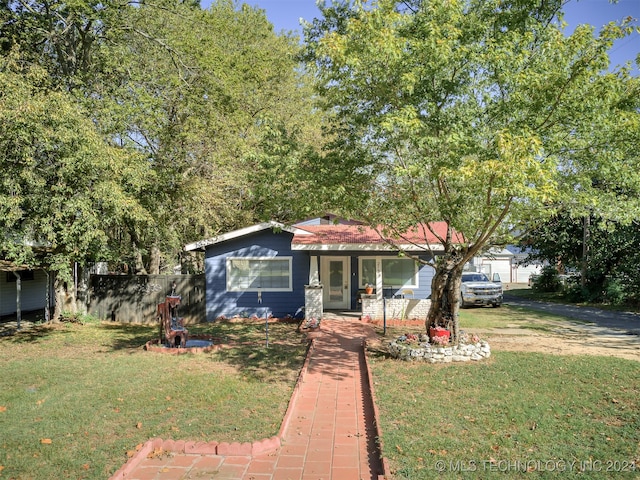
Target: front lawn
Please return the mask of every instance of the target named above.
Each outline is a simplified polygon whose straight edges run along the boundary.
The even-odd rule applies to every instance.
[[[389,460],[396,479],[467,478],[560,478],[575,474],[582,478],[637,478],[640,467],[640,380],[637,361],[586,355],[567,356],[532,353],[498,352],[494,349],[490,359],[479,362],[444,364],[409,363],[370,353],[370,358],[383,435],[383,453]],[[503,327],[545,331],[558,320],[532,312],[504,309],[469,309],[461,312],[461,328],[476,329]],[[390,329],[385,339],[404,333],[405,329]]]
[[[291,324],[269,324],[270,347],[265,349],[264,324],[232,324],[222,323],[189,327],[193,333],[205,333],[235,341],[252,343],[199,355],[166,355],[143,351],[142,344],[158,335],[155,327],[109,323],[65,324],[55,328],[41,327],[34,331],[0,339],[0,361],[2,365],[0,399],[0,477],[22,479],[72,478],[106,479],[126,462],[128,451],[152,437],[205,441],[251,441],[277,434],[307,348]]]

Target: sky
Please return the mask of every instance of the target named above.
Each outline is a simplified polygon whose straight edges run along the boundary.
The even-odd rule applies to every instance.
[[[586,23],[594,25],[597,33],[600,27],[611,21],[619,20],[625,17],[630,16],[636,19],[635,25],[640,25],[640,0],[619,0],[617,4],[612,4],[607,0],[571,0],[565,8],[565,20],[568,24],[567,30],[571,32],[577,25]],[[316,0],[239,0],[240,2],[265,10],[268,19],[274,26],[275,32],[288,31],[296,31],[301,34],[300,18],[310,21],[321,13],[316,6]],[[622,64],[629,60],[634,61],[636,56],[640,51],[640,34],[636,32],[631,36],[615,43],[610,53],[612,65]],[[637,76],[640,72],[636,66],[634,72]],[[203,0],[204,6],[211,1]]]

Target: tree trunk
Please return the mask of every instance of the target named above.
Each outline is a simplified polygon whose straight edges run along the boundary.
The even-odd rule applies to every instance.
[[[149,274],[154,275],[160,275],[160,266],[161,256],[160,249],[156,245],[152,245],[150,253],[149,268]]]
[[[61,320],[62,313],[66,311],[74,315],[78,312],[77,300],[73,283],[70,284],[64,281],[57,271],[54,277],[54,310],[50,321],[53,323],[59,323]]]
[[[147,271],[144,264],[142,253],[138,247],[138,245],[134,242],[133,246],[133,250],[135,259],[135,266],[134,273],[137,275],[147,275]]]
[[[458,317],[460,305],[460,295],[461,277],[464,264],[461,260],[449,256],[436,265],[435,274],[432,281],[431,302],[425,325],[427,332],[429,328],[439,326],[448,329],[451,333],[451,337],[454,344],[458,344],[459,332]]]
[[[582,249],[581,272],[581,280],[580,278],[581,287],[585,288],[587,284],[588,263],[589,253],[590,227],[590,215],[586,215],[583,219],[583,242]]]
[[[54,280],[54,308],[53,315],[51,319],[51,323],[60,323],[60,318],[62,313],[66,298],[66,290],[64,285],[64,281],[60,279],[59,275],[56,274]]]

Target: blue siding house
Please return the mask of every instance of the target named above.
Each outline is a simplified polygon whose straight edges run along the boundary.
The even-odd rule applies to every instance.
[[[374,230],[357,224],[323,224],[316,222],[306,222],[289,227],[275,222],[266,222],[187,245],[186,251],[205,251],[206,302],[207,320],[212,321],[219,317],[248,316],[255,315],[262,318],[271,314],[275,317],[294,316],[305,304],[305,286],[321,284],[323,288],[323,304],[325,310],[360,310],[360,296],[371,286],[379,299],[400,296],[410,298],[425,299],[430,297],[433,269],[406,255],[402,255]],[[429,251],[438,250],[427,235],[416,237],[415,233],[401,249],[424,261],[430,259]]]

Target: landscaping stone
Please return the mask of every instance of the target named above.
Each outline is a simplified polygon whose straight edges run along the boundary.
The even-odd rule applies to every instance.
[[[490,357],[491,353],[489,344],[485,341],[480,341],[470,344],[462,344],[445,347],[435,347],[428,342],[428,337],[421,335],[403,335],[389,343],[389,351],[392,357],[407,361],[423,361],[431,363],[443,363],[477,361],[482,360]]]

